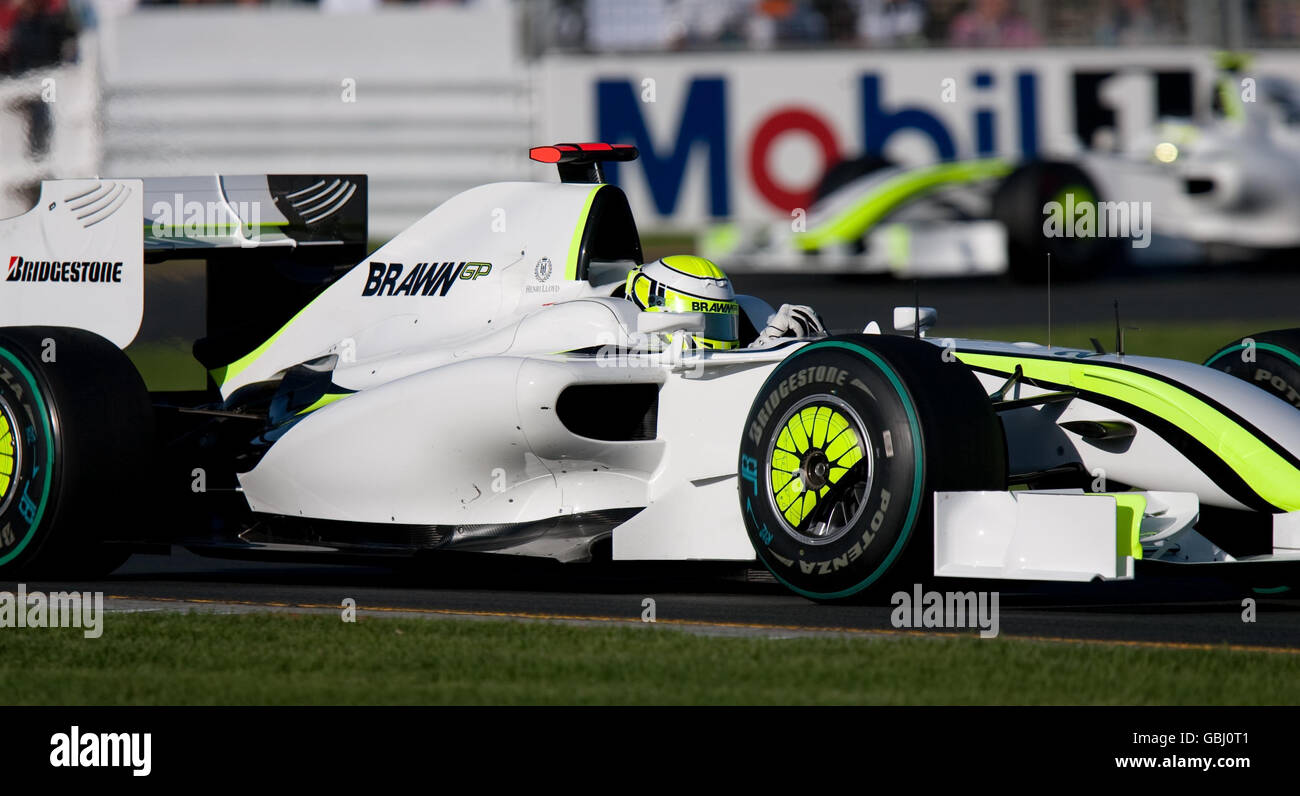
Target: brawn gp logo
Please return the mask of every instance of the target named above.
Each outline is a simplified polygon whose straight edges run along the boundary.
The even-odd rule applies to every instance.
[[[362,296],[444,296],[458,280],[472,281],[490,275],[493,264],[485,262],[466,262],[418,263],[408,272],[402,263],[385,263],[372,261],[369,265],[369,274],[362,292]]]
[[[698,300],[692,301],[691,312],[701,312],[719,314],[738,314],[739,310],[738,305],[732,302],[720,301],[709,301]]]

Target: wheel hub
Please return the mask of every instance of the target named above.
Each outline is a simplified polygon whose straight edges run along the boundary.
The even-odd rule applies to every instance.
[[[826,485],[829,479],[830,464],[825,452],[818,448],[812,448],[804,455],[800,467],[800,475],[805,490],[817,490]]]
[[[788,533],[807,544],[826,544],[842,536],[860,517],[872,479],[872,455],[864,424],[858,414],[839,396],[822,394],[809,397],[791,407],[776,425],[778,431],[768,446],[769,500]]]

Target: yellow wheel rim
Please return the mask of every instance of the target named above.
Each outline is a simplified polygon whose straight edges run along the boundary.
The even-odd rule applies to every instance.
[[[16,437],[17,430],[10,409],[6,403],[0,400],[0,513],[7,507],[18,467],[18,449]]]
[[[817,396],[795,406],[781,422],[769,455],[769,484],[771,501],[791,530],[811,543],[826,542],[852,524],[870,480],[869,446],[860,420],[851,408],[834,396]],[[826,506],[826,500],[843,501],[843,505]],[[851,483],[841,483],[852,473]],[[813,514],[820,515],[815,523]]]

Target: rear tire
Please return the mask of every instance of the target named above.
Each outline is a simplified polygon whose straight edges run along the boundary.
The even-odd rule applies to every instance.
[[[139,482],[148,465],[153,436],[153,413],[145,384],[123,352],[103,338],[81,330],[51,327],[0,328],[0,438],[8,439],[0,448],[0,528],[0,574],[46,577],[99,577],[114,570],[129,557],[129,552],[102,542],[113,532],[112,523],[141,523],[145,514]]]
[[[1239,339],[1222,348],[1204,362],[1205,366],[1220,370],[1252,383],[1300,409],[1300,329],[1293,328],[1263,332]]]
[[[846,335],[806,345],[779,365],[758,392],[747,418],[740,450],[740,503],[746,529],[760,561],[791,590],[816,600],[843,600],[930,578],[933,566],[932,523],[933,493],[948,490],[1000,490],[1006,487],[1006,447],[1001,425],[975,375],[959,361],[945,361],[940,346],[898,336]]]

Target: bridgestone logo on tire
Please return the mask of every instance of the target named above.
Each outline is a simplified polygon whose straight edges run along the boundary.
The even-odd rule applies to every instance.
[[[812,383],[827,383],[838,387],[844,385],[849,372],[833,367],[818,366],[804,368],[784,379],[768,394],[755,420],[750,424],[749,431],[750,440],[757,444],[765,426],[770,421],[772,410],[793,391]]]
[[[968,369],[942,361],[940,347],[904,337],[853,335],[816,342],[794,352],[774,369],[750,407],[739,452],[739,496],[743,522],[758,557],[787,587],[815,599],[846,599],[883,580],[913,570],[926,577],[933,564],[929,536],[930,496],[935,489],[1005,489],[1005,451],[1001,427],[979,382]]]

